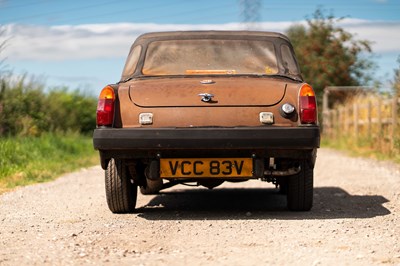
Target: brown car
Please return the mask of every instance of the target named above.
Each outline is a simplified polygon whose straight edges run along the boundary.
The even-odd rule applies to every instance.
[[[133,212],[135,208],[138,186],[143,194],[157,193],[162,189],[178,184],[188,184],[192,183],[210,188],[216,187],[226,181],[244,181],[256,179],[273,183],[286,195],[288,209],[296,211],[306,211],[311,209],[313,200],[313,170],[320,141],[320,133],[318,125],[316,99],[312,87],[303,81],[292,47],[287,37],[279,33],[239,31],[190,31],[176,32],[149,33],[138,37],[132,46],[123,71],[121,81],[106,86],[100,93],[97,110],[97,125],[93,138],[95,148],[99,150],[101,165],[105,171],[106,196],[109,209],[115,213]]]

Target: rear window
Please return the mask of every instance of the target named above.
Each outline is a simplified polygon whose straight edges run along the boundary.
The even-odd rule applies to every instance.
[[[272,42],[256,40],[223,40],[214,39],[210,40],[178,40],[156,41],[149,44],[146,55],[142,71],[143,75],[191,75],[212,74],[216,75],[239,74],[271,75],[279,73],[275,48]]]
[[[135,46],[129,55],[124,67],[123,74],[123,78],[133,74],[136,68],[140,55],[142,47],[140,46]]]
[[[282,60],[283,65],[285,69],[285,73],[287,74],[298,75],[301,73],[298,70],[297,65],[295,61],[294,57],[288,45],[285,44],[281,46]]]

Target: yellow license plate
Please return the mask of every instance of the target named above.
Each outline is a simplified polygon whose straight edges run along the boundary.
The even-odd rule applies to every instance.
[[[251,158],[197,158],[195,159],[191,158],[179,159],[175,158],[173,159],[160,159],[160,170],[161,178],[194,178],[192,177],[217,178],[234,177],[238,178],[245,177],[252,177],[253,163]]]

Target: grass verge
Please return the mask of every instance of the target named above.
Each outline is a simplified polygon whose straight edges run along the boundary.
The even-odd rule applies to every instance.
[[[400,151],[398,148],[395,150],[386,147],[380,146],[373,142],[368,140],[360,140],[356,141],[352,138],[348,137],[349,138],[343,137],[336,139],[330,139],[323,136],[321,143],[321,147],[325,147],[343,151],[347,154],[354,157],[358,157],[371,158],[379,160],[391,161],[397,164],[400,164]],[[395,145],[397,147],[400,145]]]
[[[94,165],[98,163],[98,154],[93,148],[91,137],[77,134],[60,135],[56,134],[46,134],[39,137],[13,137],[0,139],[0,194],[10,190],[16,187],[53,180],[58,176],[64,173],[70,172],[80,168]]]

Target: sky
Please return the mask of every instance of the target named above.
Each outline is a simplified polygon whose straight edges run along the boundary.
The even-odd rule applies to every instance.
[[[96,94],[106,85],[118,81],[131,45],[139,34],[154,31],[187,30],[236,30],[245,29],[243,0],[205,0],[199,1],[185,0],[69,0],[0,0],[0,44],[6,39],[6,45],[0,52],[0,60],[5,59],[2,67],[12,70],[13,75],[28,74],[45,83],[48,88],[66,86],[72,89],[78,89]],[[356,39],[365,39],[372,42],[373,59],[378,65],[373,77],[385,82],[393,78],[393,69],[400,67],[396,61],[400,53],[400,0],[319,0],[286,0],[276,1],[260,0],[261,5],[251,17],[258,19],[257,29],[284,33],[287,28],[296,23],[305,23],[306,18],[311,18],[316,8],[322,8],[328,14],[345,18],[337,25],[354,34]]]

